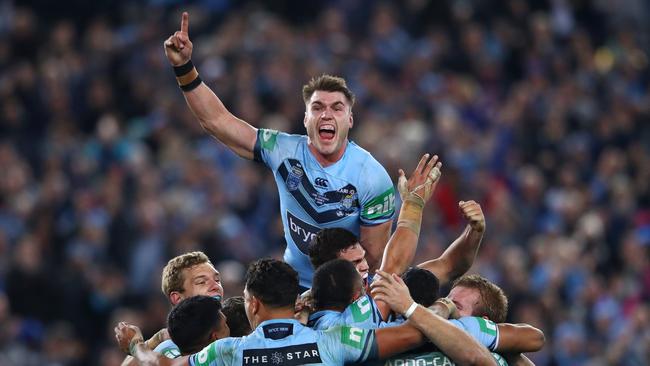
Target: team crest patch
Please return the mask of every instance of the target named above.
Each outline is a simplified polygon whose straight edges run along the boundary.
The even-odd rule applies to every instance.
[[[299,187],[301,182],[304,175],[304,172],[300,164],[295,164],[297,165],[292,166],[290,171],[286,180],[286,186],[289,191],[295,191]]]
[[[338,217],[343,217],[354,213],[357,211],[358,203],[358,195],[355,189],[344,188],[337,191],[344,195],[339,202],[336,213]]]
[[[351,190],[341,199],[339,207],[340,210],[346,213],[353,212],[355,208],[355,202],[358,200],[356,191],[355,190]]]

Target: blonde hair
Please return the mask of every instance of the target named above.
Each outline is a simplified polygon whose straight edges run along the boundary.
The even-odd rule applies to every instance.
[[[168,297],[174,291],[182,293],[184,291],[183,286],[184,279],[183,276],[183,270],[200,264],[207,263],[212,264],[207,256],[202,251],[194,251],[196,252],[191,252],[180,255],[171,259],[163,269],[162,274],[161,288],[164,295]]]
[[[503,323],[506,319],[508,307],[508,300],[504,292],[500,287],[479,275],[474,274],[464,276],[456,280],[453,284],[452,289],[458,286],[475,289],[479,291],[480,297],[480,302],[473,312],[472,316],[484,316],[496,323]]]

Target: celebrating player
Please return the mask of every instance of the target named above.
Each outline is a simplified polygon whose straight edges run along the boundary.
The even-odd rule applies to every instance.
[[[301,287],[310,288],[313,271],[307,256],[307,248],[312,238],[320,229],[328,227],[344,227],[359,236],[361,245],[368,251],[368,263],[373,270],[377,268],[389,237],[394,210],[395,193],[391,180],[383,167],[366,151],[347,139],[354,122],[352,112],[355,96],[348,88],[344,79],[328,75],[316,77],[303,87],[303,98],[306,109],[303,123],[308,135],[292,135],[272,130],[258,129],[231,114],[211,89],[203,83],[191,60],[193,45],[189,37],[189,14],[183,12],[180,29],[164,42],[165,53],[175,72],[179,85],[192,112],[206,131],[241,157],[261,162],[271,169],[275,177],[280,197],[281,213],[287,246],[283,259],[299,272]]]

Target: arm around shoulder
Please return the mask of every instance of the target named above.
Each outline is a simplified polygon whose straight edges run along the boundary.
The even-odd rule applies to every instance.
[[[500,352],[510,352],[514,353],[533,352],[539,351],[545,345],[545,337],[543,332],[539,329],[527,324],[517,324],[501,323],[497,325],[499,332],[499,341],[495,351]]]

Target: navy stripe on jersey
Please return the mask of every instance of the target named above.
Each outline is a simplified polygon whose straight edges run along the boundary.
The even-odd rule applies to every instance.
[[[364,344],[362,353],[356,361],[358,363],[368,360],[373,360],[378,359],[378,348],[375,336],[375,330],[369,330]]]
[[[335,221],[347,216],[348,212],[340,207],[333,209],[320,212],[315,209],[313,205],[320,206],[327,204],[340,204],[343,199],[349,194],[344,192],[357,191],[355,187],[349,184],[337,191],[329,191],[324,194],[318,193],[304,173],[299,176],[290,171],[290,167],[286,167],[288,162],[292,169],[303,170],[299,161],[294,159],[287,159],[279,166],[278,171],[287,186],[287,191],[291,193],[294,198],[308,215],[319,224]],[[350,203],[352,208],[359,207],[358,199]],[[298,189],[298,184],[308,194],[310,198],[306,197],[302,190]],[[288,183],[289,179],[293,180]],[[296,182],[299,178],[300,182]]]

